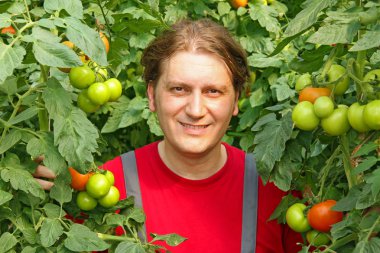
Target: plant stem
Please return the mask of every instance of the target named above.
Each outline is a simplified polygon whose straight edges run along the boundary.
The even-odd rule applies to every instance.
[[[27,1],[25,0],[24,1],[25,8],[28,16],[29,21],[32,22],[32,21],[29,10]]]
[[[322,194],[324,189],[324,185],[327,177],[329,173],[330,169],[332,166],[333,161],[334,161],[338,154],[339,148],[336,148],[333,153],[327,161],[326,161],[327,163],[322,170],[323,172],[322,177],[320,181],[321,181],[320,189],[317,195],[318,198],[322,200]]]
[[[348,184],[349,189],[353,188],[351,187],[357,184],[357,179],[356,177],[352,175],[352,168],[350,160],[349,144],[347,136],[343,135],[341,135],[340,138],[340,145],[343,156],[343,163],[344,169],[346,176]]]
[[[378,217],[374,223],[371,227],[371,228],[368,233],[365,239],[366,241],[370,241],[369,240],[372,234],[374,229],[375,229],[378,224],[379,226],[380,220],[380,216],[378,216]]]
[[[45,131],[49,131],[49,118],[48,113],[45,107],[42,107],[40,111],[39,109],[38,115],[40,130]],[[41,73],[40,82],[43,83],[47,82],[48,78],[48,71],[46,66],[42,65],[40,65]],[[44,102],[42,98],[42,96],[40,93],[38,100],[39,103],[44,104]]]
[[[98,238],[102,239],[102,240],[119,241],[130,241],[135,242],[137,241],[133,238],[128,237],[124,236],[119,236],[107,234],[99,233],[97,233]]]

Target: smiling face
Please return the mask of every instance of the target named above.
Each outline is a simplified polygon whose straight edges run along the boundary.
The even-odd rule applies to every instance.
[[[219,58],[214,55],[207,53],[182,51],[177,53],[163,63],[162,69],[162,73],[155,86],[151,82],[148,86],[148,90],[149,106],[151,110],[156,112],[162,129],[165,136],[165,145],[166,149],[186,155],[194,155],[201,154],[220,149],[221,140],[229,125],[230,120],[233,115],[237,115],[238,111],[237,103],[238,99],[238,94],[234,89],[229,72],[225,63]]]

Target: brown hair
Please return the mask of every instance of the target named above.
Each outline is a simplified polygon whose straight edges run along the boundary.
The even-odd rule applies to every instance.
[[[161,74],[161,67],[163,62],[173,56],[176,52],[183,51],[202,51],[212,53],[221,58],[226,64],[231,73],[233,85],[235,90],[240,93],[249,77],[249,72],[247,62],[247,57],[245,52],[242,48],[232,37],[229,33],[226,28],[208,19],[201,19],[196,21],[188,20],[183,20],[175,24],[169,29],[165,31],[151,42],[145,50],[140,63],[145,67],[143,77],[146,83],[157,81]]]

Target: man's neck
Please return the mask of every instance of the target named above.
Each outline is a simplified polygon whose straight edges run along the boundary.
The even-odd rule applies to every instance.
[[[213,175],[223,167],[227,159],[227,153],[225,147],[221,144],[219,148],[203,154],[196,155],[192,154],[190,155],[182,154],[173,150],[167,145],[165,145],[165,141],[161,141],[158,146],[158,149],[160,157],[168,168],[176,174],[184,178],[195,180],[199,180],[207,178]]]

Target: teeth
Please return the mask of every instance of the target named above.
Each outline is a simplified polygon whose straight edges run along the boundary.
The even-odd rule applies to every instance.
[[[207,127],[207,125],[196,125],[198,126],[192,125],[181,123],[184,127],[194,129],[203,129]]]

